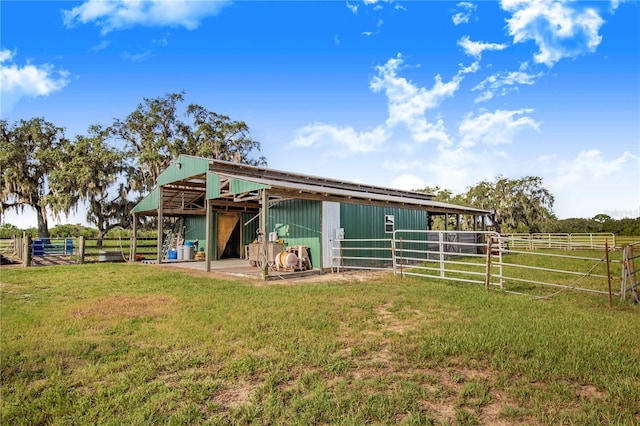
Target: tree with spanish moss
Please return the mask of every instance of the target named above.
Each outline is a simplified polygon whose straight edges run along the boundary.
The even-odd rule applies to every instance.
[[[28,207],[35,209],[37,216],[37,237],[49,237],[48,224],[48,213],[51,207],[58,203],[54,194],[50,194],[49,181],[50,173],[57,167],[54,159],[56,152],[65,141],[64,129],[42,118],[33,118],[10,123],[6,120],[0,120],[0,169],[1,179],[0,196],[0,214],[12,209],[22,212]]]
[[[131,211],[135,200],[128,197],[131,191],[128,176],[132,169],[123,151],[109,144],[111,130],[98,125],[91,125],[86,135],[78,135],[73,142],[69,141],[63,143],[56,156],[57,167],[51,173],[51,192],[59,195],[55,199],[60,203],[55,206],[55,211],[68,214],[75,209],[80,201],[84,202],[87,208],[86,219],[88,223],[95,225],[98,231],[97,238],[97,246],[101,247],[104,236],[110,230],[116,227],[128,228],[131,223]]]

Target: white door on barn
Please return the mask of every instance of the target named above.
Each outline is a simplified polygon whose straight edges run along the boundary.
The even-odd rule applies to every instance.
[[[340,203],[336,202],[327,202],[325,200],[322,204],[322,223],[321,227],[322,241],[322,269],[328,269],[339,265],[338,263],[332,261],[332,256],[338,254],[332,250],[337,231],[340,227]]]

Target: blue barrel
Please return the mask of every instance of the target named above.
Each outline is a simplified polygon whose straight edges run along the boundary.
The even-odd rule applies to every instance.
[[[177,258],[177,250],[176,250],[173,249],[168,251],[168,259],[171,260],[176,260]]]

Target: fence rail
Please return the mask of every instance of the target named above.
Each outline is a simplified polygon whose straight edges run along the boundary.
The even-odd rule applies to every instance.
[[[511,233],[502,235],[505,239],[510,248],[517,248],[530,250],[549,249],[579,250],[586,249],[601,250],[605,248],[605,245],[612,247],[616,245],[616,236],[612,233],[541,233]]]
[[[638,274],[640,271],[640,260],[640,242],[626,245],[623,252],[623,270],[620,295],[622,299],[625,300],[628,292],[629,294],[630,292],[633,303],[640,303],[640,279],[638,279]]]
[[[83,263],[88,262],[100,262],[129,261],[133,242],[131,238],[104,238],[98,246],[98,238],[86,238],[82,237],[70,238],[49,238],[30,241],[30,238],[15,237],[11,239],[0,239],[0,252],[8,254],[21,261],[31,264],[32,259],[37,260],[48,258],[64,258],[69,262]],[[146,259],[155,259],[157,255],[157,240],[153,238],[136,238],[136,252],[137,260]],[[25,252],[25,244],[29,245]]]
[[[612,281],[622,280],[624,285],[619,294],[622,300],[627,292],[631,292],[634,298],[638,298],[638,282],[636,276],[640,269],[632,266],[640,264],[640,244],[631,246],[623,263],[618,250],[615,258],[611,258],[612,248],[608,244],[610,234],[574,234],[540,235],[535,238],[524,238],[520,235],[500,235],[494,232],[396,230],[389,239],[346,239],[334,241],[332,248],[334,269],[386,269],[402,276],[407,275],[484,285],[488,288],[495,288],[508,293],[545,297],[568,290],[613,296]]]

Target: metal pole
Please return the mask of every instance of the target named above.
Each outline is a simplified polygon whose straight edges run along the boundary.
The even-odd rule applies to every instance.
[[[158,222],[157,227],[157,264],[161,264],[163,259],[162,260],[163,242],[164,244],[163,237],[163,188],[161,185],[158,189],[158,201],[157,218]]]
[[[609,307],[612,307],[612,293],[611,282],[610,263],[609,256],[608,243],[608,239],[605,239],[605,252],[607,272],[608,289],[609,295]]]
[[[402,255],[403,249],[403,239],[404,238],[400,237],[400,272],[401,278],[404,278],[403,273],[403,257],[402,259],[403,253]]]
[[[262,267],[262,279],[267,281],[269,269],[268,263],[267,240],[268,233],[267,232],[268,203],[268,198],[266,189],[263,189],[261,196],[262,209],[261,224],[261,249]]]
[[[492,236],[490,235],[488,236],[487,247],[487,257],[486,270],[485,285],[485,289],[488,290],[490,285],[491,275],[491,270],[492,248]]]
[[[212,231],[212,222],[211,207],[210,200],[206,198],[205,202],[206,210],[206,218],[205,231],[206,235],[205,256],[205,271],[210,273],[211,264],[211,249],[213,240]]]

